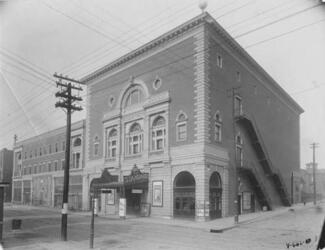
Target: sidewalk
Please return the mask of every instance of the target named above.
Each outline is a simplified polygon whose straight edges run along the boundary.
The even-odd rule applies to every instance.
[[[199,222],[193,220],[174,218],[152,217],[143,217],[127,216],[125,220],[129,221],[133,221],[139,223],[150,223],[166,225],[170,225],[179,227],[183,227],[201,229],[209,232],[212,230],[219,232],[225,231],[227,230],[257,221],[269,219],[273,217],[281,215],[292,210],[308,209],[314,207],[313,203],[308,203],[304,206],[303,204],[296,204],[291,207],[281,207],[271,211],[262,211],[258,212],[239,215],[239,220],[238,224],[234,224],[234,216],[216,219],[211,221],[207,221]],[[23,209],[28,209],[32,210],[33,208],[50,211],[55,211],[59,214],[51,215],[37,215],[17,216],[13,216],[15,217],[30,218],[34,218],[59,217],[61,214],[59,209],[55,208],[39,207],[20,205],[12,205],[12,207]],[[121,220],[118,215],[99,215],[96,220],[104,219],[102,220]],[[70,211],[69,214],[71,216],[91,216],[91,212],[87,211]],[[7,221],[13,218],[13,217],[3,218]]]
[[[272,211],[264,211],[240,215],[238,224],[234,224],[234,216],[224,217],[226,218],[221,218],[210,221],[201,222],[197,222],[193,220],[179,219],[170,218],[152,217],[127,217],[126,220],[131,221],[145,223],[152,223],[157,224],[170,225],[180,227],[184,227],[200,229],[210,232],[212,230],[219,232],[225,231],[239,226],[251,223],[257,221],[269,219],[273,217],[278,216],[290,211],[290,210],[294,211],[296,210],[313,208],[315,206],[311,203],[305,205],[301,204],[297,204],[290,207],[281,207],[276,209]],[[114,219],[120,219],[115,215],[110,216],[99,216],[99,218]]]

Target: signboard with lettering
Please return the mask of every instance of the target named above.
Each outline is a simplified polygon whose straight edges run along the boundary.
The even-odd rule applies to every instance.
[[[125,218],[126,216],[126,199],[124,198],[120,198],[119,203],[119,215],[121,218]]]
[[[143,192],[143,190],[141,189],[132,189],[132,193],[135,194],[142,194]]]

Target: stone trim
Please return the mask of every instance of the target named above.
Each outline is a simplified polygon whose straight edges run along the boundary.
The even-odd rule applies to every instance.
[[[194,123],[195,127],[194,128],[195,132],[194,137],[194,143],[210,143],[209,119],[210,121],[210,95],[209,91],[208,64],[208,55],[207,51],[208,47],[208,39],[206,39],[206,28],[202,25],[202,32],[201,32],[194,36],[196,40],[195,43],[196,46],[195,51],[197,53],[195,57],[195,63],[194,72],[195,76],[194,93],[195,93],[194,100]]]

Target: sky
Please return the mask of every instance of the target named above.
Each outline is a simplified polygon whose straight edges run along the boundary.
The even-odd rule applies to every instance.
[[[54,107],[56,100],[54,95],[58,90],[53,76],[55,72],[79,79],[91,72],[201,13],[197,0],[69,0],[13,0],[0,2],[0,148],[12,148],[15,133],[20,141],[65,125],[65,111]],[[294,99],[305,110],[300,119],[300,131],[301,167],[312,160],[311,143],[315,142],[320,144],[316,151],[316,161],[321,169],[325,167],[325,134],[323,130],[325,118],[325,5],[318,0],[209,0],[206,9],[227,31]],[[85,110],[72,114],[72,120],[76,121],[85,118]],[[85,109],[85,88],[79,94],[84,100],[80,103]]]

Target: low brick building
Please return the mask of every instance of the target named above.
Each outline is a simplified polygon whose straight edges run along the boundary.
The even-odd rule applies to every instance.
[[[66,128],[62,127],[40,135],[21,141],[16,142],[14,149],[14,168],[12,177],[13,183],[12,202],[20,204],[28,204],[52,207],[62,207],[63,176],[65,160]],[[82,208],[82,189],[84,161],[85,121],[84,120],[72,124],[71,135],[70,177],[69,188],[69,208],[79,210]]]
[[[0,181],[3,182],[9,183],[9,185],[4,187],[4,202],[10,202],[11,200],[12,181],[13,163],[13,151],[5,148],[4,147],[1,151],[0,149]]]
[[[127,213],[140,213],[142,204],[150,204],[152,216],[197,218],[195,220],[206,220],[233,215],[237,206],[241,214],[266,208],[271,209],[277,206],[290,205],[290,177],[292,172],[299,169],[299,115],[304,111],[208,13],[203,13],[83,78],[87,85],[87,102],[86,133],[87,147],[85,152],[86,162],[84,173],[88,178],[85,187],[89,188],[93,184],[113,191],[101,195],[101,213],[118,213],[119,197],[126,197]],[[88,208],[89,203],[84,199],[84,209]],[[88,197],[89,191],[85,189],[84,197]]]

